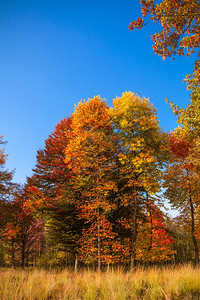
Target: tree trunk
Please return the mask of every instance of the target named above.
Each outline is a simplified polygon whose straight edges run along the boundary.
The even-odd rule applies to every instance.
[[[150,223],[150,227],[151,225],[150,230],[150,243],[148,249],[149,252],[152,248],[152,242],[153,228],[153,224],[152,215],[151,211],[149,211]]]
[[[108,261],[107,268],[107,272],[109,272],[110,268],[110,263]]]
[[[98,217],[97,222],[97,245],[98,251],[97,249],[98,253],[97,253],[98,255],[98,271],[101,271],[101,246],[100,231],[100,211],[99,207],[100,201],[100,196],[98,192],[97,197],[98,202],[97,213],[97,219]],[[99,176],[97,176],[97,187],[99,184]]]
[[[100,227],[99,212],[99,207],[98,209],[98,218],[97,231],[97,235],[98,251],[98,271],[101,271],[101,248],[100,233]]]
[[[191,235],[194,247],[195,257],[195,265],[199,265],[199,253],[198,244],[194,234],[195,229],[194,226],[195,228],[194,212],[193,202],[192,200],[191,193],[189,196],[190,207],[191,213]]]
[[[132,248],[131,259],[130,266],[131,270],[135,267],[136,263],[135,253],[136,247],[137,231],[137,205],[135,202],[133,213],[133,220],[132,237]]]
[[[26,243],[22,242],[21,257],[21,267],[24,268],[25,266],[25,244]]]
[[[12,258],[13,264],[15,267],[15,253],[14,242],[13,241],[11,242],[12,248]]]
[[[78,258],[76,254],[74,268],[74,272],[77,273],[78,269]]]
[[[148,195],[148,191],[146,191],[146,196],[147,206],[147,210],[149,213],[150,223],[150,243],[148,249],[148,251],[150,251],[152,247],[152,241],[153,229],[153,225],[152,214],[150,205],[149,207],[149,211],[148,210],[148,206],[149,202],[148,204],[149,199]]]

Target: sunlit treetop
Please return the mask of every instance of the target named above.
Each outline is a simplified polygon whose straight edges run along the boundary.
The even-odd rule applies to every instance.
[[[131,92],[125,92],[119,97],[113,100],[113,108],[110,109],[110,112],[114,126],[115,131],[120,141],[120,151],[118,155],[120,160],[124,167],[124,171],[131,169],[131,178],[134,171],[138,178],[140,178],[145,189],[154,194],[159,188],[159,184],[157,185],[159,175],[163,165],[167,162],[167,136],[159,126],[159,119],[158,121],[156,110],[148,99],[141,97]]]
[[[36,166],[33,170],[33,176],[27,179],[27,181],[29,186],[35,186],[41,188],[43,192],[47,195],[52,194],[54,189],[57,193],[56,189],[59,184],[63,184],[69,179],[70,175],[69,171],[66,164],[64,162],[65,155],[64,152],[66,147],[68,143],[68,134],[70,131],[71,118],[65,118],[57,124],[53,133],[49,135],[45,142],[45,147],[37,152],[36,162]]]
[[[156,32],[151,36],[154,44],[153,49],[155,53],[161,55],[163,59],[171,56],[176,54],[181,55],[189,55],[199,48],[200,42],[200,0],[164,0],[160,1],[152,0],[140,0],[141,8],[142,18],[138,17],[137,21],[133,21],[129,26],[129,29],[132,30],[135,28],[140,29],[145,25],[151,20],[156,23],[157,22],[161,25],[162,29],[160,32]]]
[[[113,99],[113,105],[115,113],[116,116],[121,117],[128,118],[129,115],[131,116],[131,120],[133,121],[133,114],[135,117],[135,121],[134,123],[138,122],[138,118],[142,120],[146,123],[142,124],[146,127],[153,123],[156,127],[159,122],[157,118],[157,110],[153,106],[149,99],[140,97],[138,95],[131,92],[124,92],[121,97],[117,97],[116,99]],[[113,109],[111,109],[111,114],[113,113]],[[130,110],[132,112],[131,115],[130,114]],[[130,124],[128,125],[132,125],[134,124]]]
[[[106,125],[105,124],[110,122],[110,118],[108,112],[108,106],[105,101],[105,99],[101,99],[100,96],[94,96],[94,98],[83,101],[80,101],[76,107],[75,105],[75,109],[72,115],[72,126],[75,131],[75,129],[79,130],[82,126],[85,130],[87,126],[88,128],[86,129],[91,129],[95,130],[103,125],[104,126]]]
[[[71,164],[73,169],[78,161],[82,164],[86,164],[88,156],[97,156],[97,153],[101,153],[101,157],[103,160],[103,154],[110,151],[105,147],[112,148],[109,137],[112,130],[111,127],[111,120],[109,112],[109,108],[105,100],[100,98],[100,96],[94,96],[94,98],[79,102],[74,111],[72,115],[72,120],[71,127],[72,129],[70,137],[70,142],[66,149],[66,153],[65,162]],[[88,162],[89,165],[92,162]]]

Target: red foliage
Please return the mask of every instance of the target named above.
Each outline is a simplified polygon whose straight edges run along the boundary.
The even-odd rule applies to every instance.
[[[174,133],[173,132],[170,136],[170,149],[172,153],[175,157],[185,159],[188,155],[192,146],[192,145],[186,138],[182,136],[178,136]]]
[[[15,262],[12,260],[18,259],[18,263],[20,263],[22,267],[27,263],[29,255],[34,251],[37,252],[39,245],[44,237],[43,228],[43,224],[35,219],[30,209],[26,204],[27,198],[26,190],[22,190],[17,194],[12,202],[11,202],[9,207],[10,213],[9,219],[7,220],[7,224],[4,231],[4,236],[8,241],[8,245],[10,241],[10,247],[7,252],[11,254],[10,262],[13,263]]]
[[[28,178],[28,186],[36,186],[42,189],[43,193],[48,195],[49,194],[57,193],[57,189],[60,184],[64,184],[71,176],[66,163],[65,162],[65,154],[64,152],[68,144],[68,134],[70,130],[71,118],[67,118],[60,121],[56,126],[54,131],[48,138],[45,142],[45,146],[43,150],[39,150],[37,154],[37,161],[33,176],[30,178]]]

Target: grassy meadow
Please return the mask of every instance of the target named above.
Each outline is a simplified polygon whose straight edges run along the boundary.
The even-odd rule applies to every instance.
[[[0,300],[48,300],[52,299],[87,300],[104,299],[108,300],[145,299],[200,299],[200,269],[188,265],[174,268],[154,268],[144,269],[140,268],[132,272],[124,272],[120,269],[101,273],[93,271],[81,271],[76,274],[67,270],[59,271],[51,271],[34,269],[30,270],[12,269],[0,269]]]

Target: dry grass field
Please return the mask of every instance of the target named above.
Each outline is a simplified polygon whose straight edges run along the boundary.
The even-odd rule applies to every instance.
[[[138,269],[132,272],[124,272],[121,270],[111,270],[108,272],[81,271],[76,274],[67,270],[59,271],[50,271],[34,269],[32,270],[8,269],[0,269],[0,300],[48,300],[52,299],[87,300],[104,299],[108,300],[157,299],[200,299],[200,269],[188,265],[186,266],[171,268],[160,268]]]

